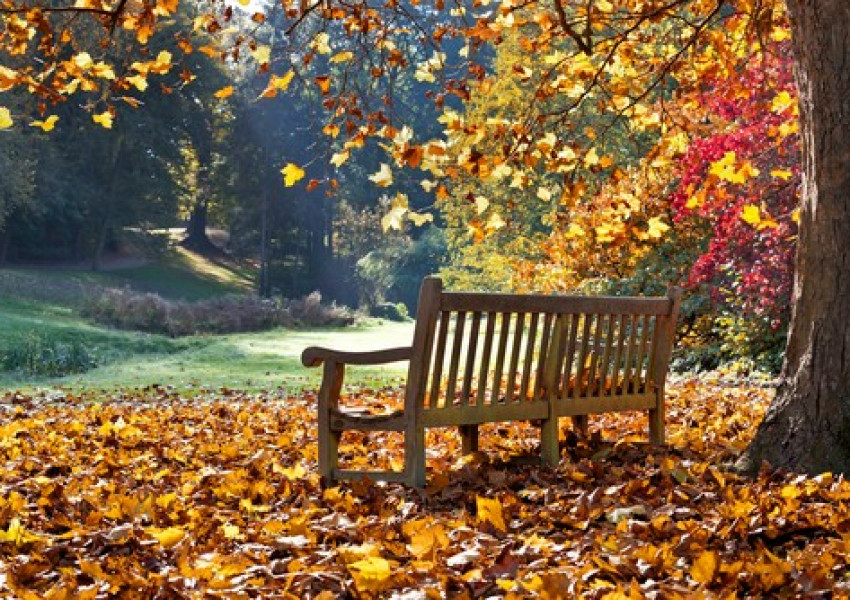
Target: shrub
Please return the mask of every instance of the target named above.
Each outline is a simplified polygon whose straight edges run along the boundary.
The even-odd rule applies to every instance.
[[[371,308],[370,313],[371,316],[385,319],[393,321],[403,321],[409,318],[408,309],[404,303],[390,303],[381,303]]]
[[[38,332],[30,332],[21,336],[16,336],[7,341],[8,347],[0,356],[0,367],[5,371],[17,371],[29,376],[60,376],[83,372],[95,367],[98,363],[85,345],[78,341],[64,342]]]
[[[83,306],[81,311],[84,316],[98,323],[116,328],[164,334],[174,337],[198,334],[215,334],[265,330],[280,326],[289,327],[304,327],[351,324],[355,319],[347,307],[323,304],[319,293],[315,292],[299,300],[277,299],[266,299],[253,295],[236,295],[220,297],[198,302],[173,302],[151,293],[138,293],[128,289],[107,289],[96,295],[91,296]]]

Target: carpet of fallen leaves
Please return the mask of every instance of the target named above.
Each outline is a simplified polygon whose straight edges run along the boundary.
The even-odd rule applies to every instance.
[[[114,398],[0,396],[0,597],[61,599],[128,598],[527,598],[823,597],[850,594],[850,482],[828,474],[810,478],[764,470],[755,480],[733,474],[731,464],[750,438],[770,398],[770,390],[687,380],[676,383],[669,392],[669,447],[663,451],[644,444],[646,421],[640,414],[592,417],[590,440],[578,440],[563,423],[562,461],[556,471],[536,465],[537,431],[522,423],[483,426],[480,453],[461,459],[457,434],[448,430],[428,431],[429,486],[425,491],[361,481],[324,489],[316,473],[315,395],[248,396],[225,390],[211,396],[187,398],[163,389],[142,390]],[[360,437],[347,438],[343,453],[351,465],[391,466],[401,460],[400,439],[373,434],[370,447],[362,450]],[[386,406],[398,401],[393,390],[351,394],[355,404],[370,396]]]

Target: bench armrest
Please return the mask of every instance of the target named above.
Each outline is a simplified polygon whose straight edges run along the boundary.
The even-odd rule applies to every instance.
[[[412,357],[412,347],[401,347],[375,351],[359,352],[338,351],[321,347],[309,347],[303,351],[301,358],[303,365],[309,367],[315,367],[324,362],[333,362],[341,364],[362,365],[373,365],[408,360]]]

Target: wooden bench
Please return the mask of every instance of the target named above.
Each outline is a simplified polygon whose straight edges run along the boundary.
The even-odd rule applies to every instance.
[[[586,434],[587,414],[629,410],[648,410],[650,440],[658,445],[664,442],[665,410],[664,384],[668,368],[679,304],[679,291],[673,288],[667,297],[603,297],[445,292],[439,278],[429,277],[422,284],[412,346],[371,352],[348,352],[316,347],[304,349],[301,361],[307,366],[325,365],[318,400],[319,471],[327,481],[366,477],[381,480],[401,481],[420,487],[425,485],[425,427],[459,426],[463,452],[477,451],[479,423],[525,420],[539,422],[541,432],[541,460],[548,465],[558,464],[558,418],[569,415],[580,430]],[[372,365],[409,360],[403,409],[388,415],[351,414],[338,406],[346,365]],[[338,448],[341,433],[348,430],[404,432],[404,471],[356,471],[339,469]]]

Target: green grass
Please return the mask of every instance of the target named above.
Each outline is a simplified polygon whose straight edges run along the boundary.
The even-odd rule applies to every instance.
[[[240,334],[189,339],[202,342],[197,346],[172,354],[138,356],[83,373],[40,383],[55,387],[68,386],[77,390],[135,388],[153,385],[170,386],[178,390],[206,389],[215,390],[223,388],[251,391],[283,388],[292,392],[319,387],[322,369],[307,369],[300,364],[300,354],[309,345],[322,345],[349,350],[379,349],[387,346],[387,340],[399,340],[396,344],[410,343],[412,339],[412,324],[386,323],[382,322],[361,327],[338,329],[282,330],[251,334]],[[406,362],[382,366],[350,368],[347,382],[353,385],[385,386],[399,384],[406,373]]]
[[[0,341],[0,355],[11,344],[20,343],[22,337],[33,333],[63,343],[80,342],[94,355],[101,366],[83,373],[57,377],[36,377],[18,373],[0,373],[0,388],[30,391],[40,388],[65,388],[77,391],[140,388],[154,385],[169,386],[181,391],[226,388],[252,391],[282,387],[294,391],[318,386],[322,370],[304,368],[300,362],[300,353],[308,345],[322,345],[349,350],[365,350],[409,343],[412,338],[412,323],[374,322],[368,325],[348,328],[297,330],[277,330],[260,333],[189,337],[176,340],[163,336],[111,330],[93,326],[74,316],[70,309],[38,303],[3,300],[0,304],[0,328],[5,334]],[[401,380],[406,372],[406,364],[399,364],[351,369],[349,382],[359,385],[391,385]]]
[[[294,390],[318,387],[322,369],[307,369],[300,364],[301,351],[309,345],[322,345],[347,350],[367,350],[409,344],[412,338],[412,323],[373,322],[362,326],[335,329],[289,330],[215,336],[198,336],[175,339],[164,336],[106,329],[92,324],[75,315],[80,296],[93,285],[126,287],[158,294],[168,299],[200,300],[224,294],[250,291],[251,272],[227,264],[208,261],[181,249],[173,249],[163,259],[140,266],[98,272],[69,268],[0,269],[0,356],[34,338],[54,344],[81,344],[100,366],[85,372],[58,377],[27,375],[21,371],[0,373],[0,390],[66,389],[74,391],[123,390],[159,385],[183,391],[226,388],[250,391],[282,388]],[[391,386],[400,382],[406,373],[406,363],[350,369],[348,381],[354,385]]]

